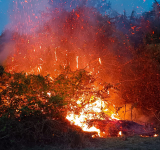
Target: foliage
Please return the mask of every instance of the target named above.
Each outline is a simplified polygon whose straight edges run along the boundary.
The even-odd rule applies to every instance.
[[[55,117],[54,115],[56,114],[52,114],[48,108],[47,105],[55,111],[53,107],[57,107],[57,104],[54,104],[53,100],[57,101],[57,99],[59,98],[53,96],[49,97],[47,94],[48,91],[49,93],[50,87],[47,76],[46,78],[40,75],[27,75],[24,73],[15,73],[13,74],[7,73],[6,72],[2,79],[6,82],[3,83],[4,88],[1,93],[1,105],[0,114],[1,116],[5,116],[8,118],[21,117],[25,115],[27,116],[36,113],[38,114],[43,112],[47,114],[51,117]],[[60,101],[59,102],[58,107],[60,110],[62,106],[63,108],[63,105],[60,106],[63,102],[59,96]],[[59,112],[58,109],[56,109],[56,113],[58,116]]]
[[[0,113],[1,117],[4,116],[8,118],[21,117],[31,115],[35,113],[40,114],[44,114],[48,117],[53,118],[59,118],[63,117],[65,118],[67,110],[67,104],[71,104],[71,98],[82,95],[87,87],[87,85],[92,83],[94,79],[84,70],[71,71],[68,67],[64,72],[57,77],[58,78],[53,79],[48,76],[42,77],[44,76],[31,74],[27,75],[26,73],[16,73],[12,74],[8,73],[4,73],[2,79],[3,81],[1,87],[3,87],[1,91],[1,98]]]
[[[26,144],[30,144],[32,145],[36,143],[40,144],[51,143],[56,143],[58,139],[58,141],[66,141],[66,143],[72,143],[72,147],[79,145],[80,147],[83,143],[81,139],[83,137],[82,133],[78,133],[82,130],[73,129],[76,127],[68,125],[70,124],[65,121],[66,114],[71,103],[72,103],[73,97],[81,95],[86,89],[88,84],[89,84],[94,80],[92,76],[87,74],[88,73],[84,70],[71,71],[69,67],[60,75],[54,79],[48,76],[42,77],[44,76],[31,74],[27,75],[26,73],[15,73],[13,74],[5,72],[4,73],[1,80],[0,105],[0,134],[1,144],[3,148],[7,143],[8,147],[6,149],[11,146],[16,145],[17,147],[18,143]],[[74,139],[79,138],[76,140]]]
[[[69,124],[69,122],[65,120],[51,120],[47,119],[45,115],[41,115],[37,116],[35,115],[31,115],[26,117],[14,119],[0,118],[0,140],[1,148],[2,150],[9,149],[23,149],[24,146],[28,148],[30,148],[36,146],[34,145],[43,147],[45,145],[50,145],[55,146],[60,145],[66,147],[72,148],[83,147],[87,145],[86,141],[88,141],[88,139],[81,129]],[[18,120],[21,119],[21,121]]]

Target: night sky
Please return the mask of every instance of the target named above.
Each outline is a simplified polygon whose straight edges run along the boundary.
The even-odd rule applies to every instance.
[[[138,14],[140,14],[144,12],[145,11],[149,11],[151,9],[152,3],[155,1],[153,0],[110,0],[113,9],[120,13],[123,13],[124,8],[125,9],[127,13],[127,15],[130,15],[132,10],[134,9]],[[7,11],[9,7],[10,2],[12,2],[12,0],[0,0],[0,21],[1,19],[0,26],[0,35],[5,28],[5,26],[9,21],[9,17],[7,13]]]

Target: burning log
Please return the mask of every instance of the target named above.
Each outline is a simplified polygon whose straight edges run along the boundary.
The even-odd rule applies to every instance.
[[[155,135],[155,131],[153,127],[151,126],[145,126],[137,123],[133,121],[123,120],[108,120],[110,119],[103,120],[93,119],[88,121],[89,126],[94,126],[99,129],[100,129],[100,135],[103,137],[107,137],[111,136],[111,137],[115,136],[119,137],[117,136],[132,136],[136,135],[143,136],[153,136]]]
[[[147,127],[143,125],[137,123],[133,121],[123,120],[119,120],[118,123],[120,126],[119,125],[119,130],[121,130],[123,135],[129,136],[136,135],[152,136],[154,136],[155,132],[153,127]]]

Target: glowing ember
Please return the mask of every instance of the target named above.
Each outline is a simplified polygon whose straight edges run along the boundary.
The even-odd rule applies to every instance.
[[[154,134],[154,137],[158,137],[158,134]]]
[[[49,92],[46,94],[50,97],[51,97],[51,93]]]
[[[122,136],[122,131],[119,131],[118,135],[121,136]]]
[[[152,136],[144,135],[139,135],[142,137],[150,137]],[[159,135],[158,134],[154,134],[153,137],[158,137]]]

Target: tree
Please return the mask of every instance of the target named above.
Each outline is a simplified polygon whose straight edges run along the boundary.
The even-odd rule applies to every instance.
[[[136,13],[135,10],[132,10],[131,14],[130,19],[131,22],[135,22],[136,17],[135,14]]]
[[[4,72],[4,70],[3,66],[0,66],[0,74],[1,78]]]
[[[150,115],[150,117],[155,118],[155,115],[159,117],[160,107],[159,99],[160,95],[160,79],[159,75],[160,71],[160,65],[155,58],[151,58],[154,54],[153,48],[147,46],[143,49],[146,51],[141,52],[141,54],[137,54],[137,56],[123,67],[122,72],[122,83],[121,81],[122,98],[126,100],[126,102],[133,105],[142,110],[145,115],[151,114]]]

